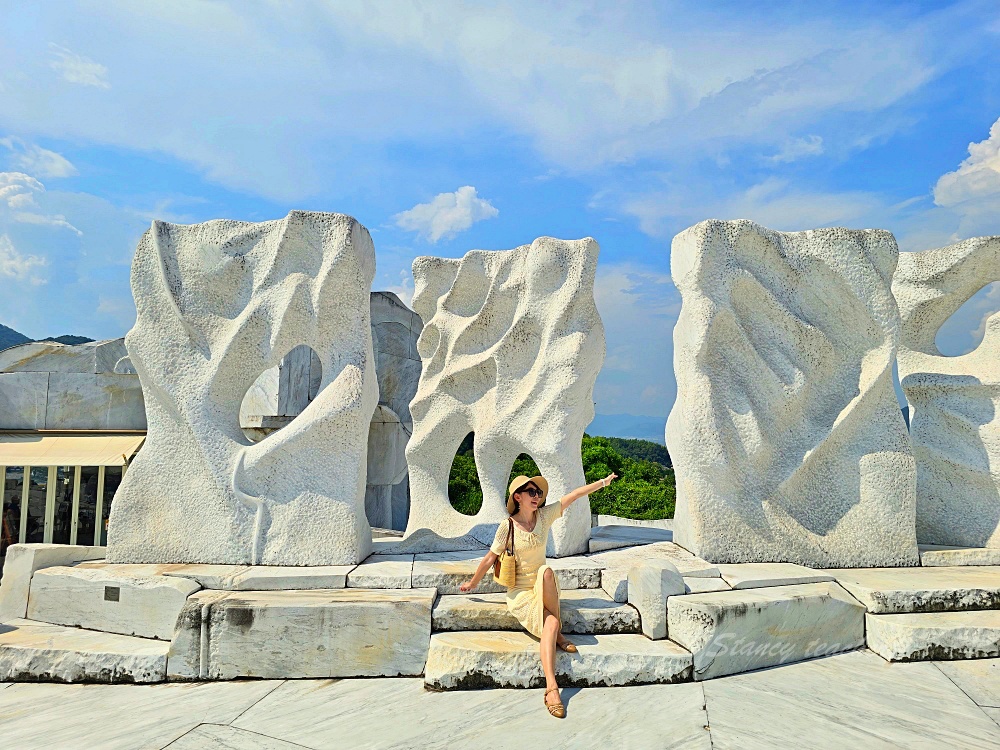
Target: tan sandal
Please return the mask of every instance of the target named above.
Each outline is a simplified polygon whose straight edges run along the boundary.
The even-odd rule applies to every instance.
[[[548,694],[554,691],[558,694],[559,689],[557,686],[546,690],[543,696],[543,701],[549,713],[556,718],[564,718],[566,714],[564,705],[561,701],[555,704],[549,704],[546,700]]]
[[[570,653],[578,653],[578,649],[576,645],[567,639],[564,638],[561,643],[558,639],[556,644],[558,649]]]

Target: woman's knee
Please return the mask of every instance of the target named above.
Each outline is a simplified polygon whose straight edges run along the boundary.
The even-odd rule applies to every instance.
[[[550,584],[555,584],[555,578],[553,570],[550,568],[546,568],[543,574],[543,582]]]
[[[552,633],[558,632],[559,628],[559,621],[554,614],[547,612],[543,624],[543,630]]]

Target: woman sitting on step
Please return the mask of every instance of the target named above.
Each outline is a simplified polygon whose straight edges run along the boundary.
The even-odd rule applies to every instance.
[[[540,656],[546,682],[545,705],[552,716],[563,718],[565,714],[555,677],[555,647],[568,652],[577,652],[576,646],[561,634],[560,591],[554,571],[546,564],[545,551],[551,526],[574,501],[610,484],[617,476],[614,472],[604,479],[571,491],[556,504],[545,506],[548,484],[543,477],[518,476],[510,483],[507,507],[511,523],[500,523],[494,541],[471,579],[460,587],[464,594],[474,590],[502,553],[509,548],[508,533],[513,528],[513,544],[516,573],[515,585],[508,587],[506,600],[508,609],[530,634],[540,639]]]

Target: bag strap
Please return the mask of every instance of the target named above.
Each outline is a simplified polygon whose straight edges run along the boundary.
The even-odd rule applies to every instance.
[[[509,517],[509,527],[508,531],[507,544],[504,546],[507,547],[507,554],[513,557],[514,555],[514,526],[512,518]]]

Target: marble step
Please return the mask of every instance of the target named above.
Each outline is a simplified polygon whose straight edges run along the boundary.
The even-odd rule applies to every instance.
[[[105,633],[16,618],[0,626],[0,681],[131,683],[152,683],[165,681],[169,642]]]
[[[524,632],[490,631],[436,633],[432,635],[425,673],[425,687],[438,690],[455,690],[500,687],[540,687],[544,685],[538,641]],[[556,671],[561,687],[614,686],[682,682],[691,680],[691,654],[671,641],[652,641],[641,635],[620,634],[616,635],[573,635],[568,638],[578,646],[578,653],[556,652]]]
[[[968,566],[938,567],[839,569],[822,571],[830,574],[872,614],[892,614],[1000,609],[1000,566]]]
[[[671,529],[626,525],[606,525],[592,528],[589,543],[589,552],[593,553],[622,548],[661,542],[673,542],[673,533]]]
[[[172,680],[225,680],[251,677],[268,679],[419,675],[423,672],[431,629],[431,613],[436,594],[435,589],[346,589],[275,591],[202,591],[190,597],[180,617],[168,657],[168,678]]]
[[[928,545],[918,545],[921,566],[995,566],[1000,565],[1000,547],[989,548],[933,545]]]
[[[889,661],[906,661],[974,659],[1000,657],[1000,609],[971,611],[926,613],[890,614],[883,615],[871,614],[866,615],[866,624],[868,648]]]
[[[126,570],[133,566],[90,565],[73,567],[57,566],[35,571],[30,584],[26,619],[124,635],[171,640],[178,617],[188,596],[202,588],[195,580]]]
[[[776,666],[858,648],[865,644],[864,608],[834,582],[813,583],[727,591],[670,597],[667,608],[667,637],[689,650],[693,656],[694,680],[702,680]]]
[[[576,590],[563,590],[561,600],[563,627],[564,633],[595,634],[637,633],[641,630],[638,612],[630,605],[617,603],[600,590]],[[447,631],[521,630],[522,626],[507,609],[505,592],[487,594],[447,595],[439,597],[433,609],[433,631]]]

